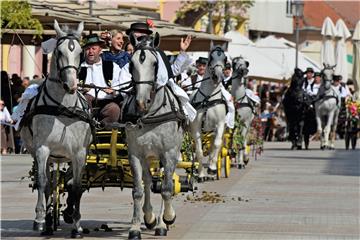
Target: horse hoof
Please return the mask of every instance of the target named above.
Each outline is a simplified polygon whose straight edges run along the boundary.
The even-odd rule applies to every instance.
[[[46,230],[42,232],[41,231],[41,236],[49,236],[53,235],[53,229],[51,228],[46,228]]]
[[[41,223],[34,221],[33,224],[33,230],[36,231],[40,231],[40,232],[44,230],[44,227],[45,223],[43,222],[39,222]]]
[[[128,239],[132,240],[136,240],[141,239],[141,232],[136,230],[132,231],[129,231],[129,234]]]
[[[325,146],[321,146],[320,149],[323,150],[325,149]]]
[[[246,165],[245,167],[245,164],[238,164],[238,169],[245,169]]]
[[[297,150],[301,150],[302,148],[302,146],[297,146]]]
[[[175,222],[176,218],[176,214],[172,220],[170,220],[170,221],[165,219],[163,215],[163,220],[166,225],[171,225]]]
[[[167,236],[167,229],[162,228],[159,228],[155,229],[155,236]]]
[[[210,175],[216,175],[217,174],[217,170],[213,170],[209,168],[207,170],[207,174]]]
[[[68,224],[72,224],[73,222],[72,214],[71,209],[70,211],[67,207],[63,212],[63,216],[64,222]]]
[[[146,228],[150,230],[154,228],[156,225],[156,217],[152,223],[147,223],[145,219],[145,218],[144,216],[144,221]]]
[[[82,238],[82,236],[80,232],[74,229],[71,231],[71,238],[76,238],[77,239]]]

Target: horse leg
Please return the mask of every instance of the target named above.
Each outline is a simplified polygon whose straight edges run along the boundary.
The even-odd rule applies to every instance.
[[[318,114],[316,114],[317,130],[317,135],[320,136],[320,147],[322,150],[324,146],[323,145],[323,140],[322,129],[322,125],[321,116]]]
[[[175,222],[176,216],[175,211],[172,205],[173,185],[173,176],[176,166],[176,152],[178,152],[174,149],[169,152],[164,153],[164,161],[162,161],[164,166],[164,178],[162,183],[161,194],[163,202],[164,207],[163,210],[163,215],[161,219],[160,220],[160,216],[158,220],[158,226],[157,224],[156,229],[165,229],[163,230],[158,230],[156,231],[164,233],[166,229],[166,225],[171,225]]]
[[[193,138],[195,143],[195,152],[196,158],[199,164],[198,170],[199,174],[199,178],[204,178],[206,175],[203,168],[203,155],[202,144],[201,133],[202,132],[198,131],[193,134]]]
[[[303,133],[304,122],[303,120],[301,121],[300,122],[298,126],[299,127],[298,129],[297,144],[297,150],[301,150],[302,149]]]
[[[331,131],[331,127],[333,120],[334,115],[334,111],[330,111],[328,116],[327,123],[324,129],[324,144],[325,148],[330,148],[329,141],[329,136]]]
[[[206,176],[206,173],[203,168],[203,162],[202,162],[204,157],[203,153],[202,144],[202,138],[201,127],[202,119],[204,114],[202,113],[197,113],[197,117],[195,119],[190,125],[191,130],[191,134],[195,144],[195,150],[196,160],[197,160],[199,164],[198,169],[199,177],[198,175],[200,181],[201,180]]]
[[[133,202],[134,203],[133,208],[133,215],[131,225],[129,232],[128,239],[141,239],[141,232],[140,228],[141,224],[141,202],[143,197],[144,191],[144,189],[142,185],[142,168],[140,160],[137,156],[133,155],[129,155],[130,165],[131,167],[131,171],[133,175],[133,188],[132,192]]]
[[[81,149],[83,150],[79,151],[76,157],[75,162],[74,160],[72,164],[73,166],[73,175],[72,192],[74,203],[74,210],[72,215],[73,223],[73,229],[71,233],[71,237],[74,238],[82,238],[81,234],[83,230],[80,225],[81,214],[80,213],[80,202],[82,195],[82,171],[85,165],[86,153],[86,149]]]
[[[156,223],[156,217],[154,213],[153,214],[153,210],[150,199],[151,190],[152,180],[152,176],[149,170],[149,167],[145,167],[147,168],[143,168],[143,174],[144,188],[145,198],[143,207],[144,217],[144,222],[147,228],[148,229],[152,229],[155,227]]]
[[[330,149],[335,149],[336,130],[337,129],[338,121],[339,110],[337,108],[334,113],[333,122],[331,128],[330,146]]]
[[[43,203],[44,199],[43,200],[44,195],[44,191],[40,190],[39,183],[39,175],[37,174],[35,179],[37,187],[37,191],[38,195],[37,202],[35,210],[36,215],[35,219],[33,223],[33,230],[36,231],[42,231],[44,230],[45,220],[45,211]],[[39,169],[40,170],[36,162],[36,165],[37,173],[39,173]],[[37,155],[32,155],[33,159],[36,159],[33,161],[37,161],[36,156]]]
[[[211,152],[209,157],[209,161],[208,174],[212,175],[216,175],[217,171],[217,164],[219,153],[221,149],[223,141],[223,136],[225,125],[226,124],[219,124],[217,129],[216,130],[216,135],[214,139],[213,146],[213,148]]]
[[[245,125],[242,129],[241,134],[242,138],[243,136],[244,142],[242,144],[239,154],[239,160],[238,165],[239,163],[239,169],[244,168],[245,168],[245,164],[246,166],[244,159],[248,158],[247,157],[246,151],[247,141],[246,137],[247,135],[248,130],[248,126]]]
[[[45,230],[40,234],[45,235],[52,235],[53,233],[52,225],[51,208],[51,202],[49,198],[50,191],[49,178],[48,157],[49,159],[50,152],[49,148],[45,146],[42,146],[37,149],[35,153],[38,169],[38,200],[36,208],[36,213],[40,213],[36,217],[35,222],[42,223],[44,222],[43,218],[45,215]],[[44,194],[45,196],[46,208],[46,212],[45,212],[43,203],[44,201]],[[35,228],[35,223],[34,226]]]

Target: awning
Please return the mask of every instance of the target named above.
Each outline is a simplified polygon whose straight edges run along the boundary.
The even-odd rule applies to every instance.
[[[76,27],[80,21],[84,21],[85,25],[85,33],[91,31],[96,33],[107,30],[116,29],[124,31],[130,27],[131,23],[139,21],[145,22],[148,18],[154,22],[155,26],[153,30],[159,32],[161,39],[161,43],[160,48],[164,50],[173,51],[179,51],[179,39],[189,34],[193,36],[194,38],[188,51],[209,51],[211,43],[221,45],[226,44],[232,40],[215,35],[197,31],[189,27],[185,27],[157,19],[155,12],[149,12],[131,9],[118,9],[93,3],[92,11],[92,16],[89,15],[89,7],[88,3],[81,5],[74,1],[60,0],[55,1],[37,0],[29,0],[32,10],[32,15],[41,22],[44,28],[44,35],[55,35],[53,28],[54,18],[58,21],[60,25],[66,24],[70,27]],[[29,30],[16,30],[27,43],[31,44],[32,35],[35,34],[35,31]],[[2,42],[6,44],[12,40],[13,30],[3,29]]]

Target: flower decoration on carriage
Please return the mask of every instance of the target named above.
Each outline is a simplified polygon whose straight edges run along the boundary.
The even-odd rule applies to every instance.
[[[360,101],[354,101],[350,99],[349,99],[346,104],[347,109],[350,114],[353,118],[359,119],[360,111]]]
[[[151,28],[155,28],[155,24],[154,23],[151,19],[147,19],[146,22],[147,25]]]

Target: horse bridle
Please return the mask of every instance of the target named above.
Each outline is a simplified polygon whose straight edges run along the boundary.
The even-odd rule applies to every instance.
[[[151,85],[152,87],[152,91],[155,91],[155,84],[157,77],[159,61],[157,57],[156,51],[155,48],[154,48],[147,46],[139,45],[141,46],[136,47],[134,52],[133,55],[133,57],[136,51],[141,51],[139,58],[140,63],[142,63],[144,62],[146,57],[144,49],[145,50],[149,50],[151,54],[155,57],[156,61],[155,67],[154,80],[152,81],[135,81],[132,77],[132,82],[134,85],[147,84]],[[133,64],[130,60],[129,71],[131,74],[133,67]]]
[[[209,55],[209,60],[208,64],[211,75],[212,74],[214,73],[214,69],[219,66],[223,69],[224,69],[224,67],[227,61],[227,57],[225,56],[224,63],[223,65],[217,64],[215,66],[211,66],[211,63],[213,60],[212,54],[215,52],[217,52],[217,55],[220,56],[222,52],[225,55],[225,54],[224,50],[220,47],[216,46],[218,47],[216,47],[212,50],[211,51]]]
[[[60,67],[60,65],[59,61],[61,56],[61,52],[57,50],[59,49],[58,48],[65,40],[69,40],[68,44],[68,48],[71,52],[74,51],[75,47],[75,42],[73,41],[77,41],[80,44],[79,38],[72,34],[69,34],[69,35],[62,37],[60,37],[57,41],[55,51],[56,49],[57,64],[57,69],[60,77],[62,72],[63,71],[67,69],[72,68],[78,73],[79,72],[79,68],[78,67],[73,65],[69,65],[62,67]],[[61,78],[59,78],[60,80],[61,82]]]

